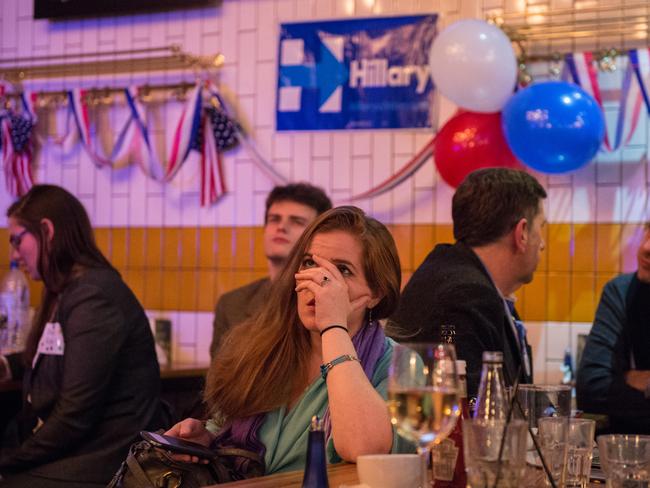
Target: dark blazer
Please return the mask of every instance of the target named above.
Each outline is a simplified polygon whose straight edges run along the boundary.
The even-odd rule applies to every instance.
[[[266,277],[230,291],[221,296],[216,306],[215,314],[213,324],[213,336],[210,348],[211,357],[213,358],[225,334],[234,326],[250,318],[261,309],[270,291],[271,285],[270,278]]]
[[[58,480],[72,480],[80,482],[107,483],[125,458],[130,444],[135,441],[140,430],[158,428],[160,415],[159,404],[160,377],[153,339],[146,316],[139,302],[117,273],[110,269],[89,269],[69,284],[60,296],[58,309],[54,321],[61,324],[65,347],[63,355],[40,355],[33,368],[25,370],[24,383],[25,404],[44,424],[17,449],[4,451],[0,461],[0,471],[4,476],[29,470],[30,474]]]
[[[455,334],[453,338],[458,358],[467,361],[467,383],[469,397],[477,394],[484,351],[502,351],[504,355],[504,371],[506,382],[512,383],[522,359],[517,340],[505,310],[504,302],[481,261],[471,248],[461,243],[437,245],[413,274],[403,291],[397,313],[391,318],[392,334],[400,341],[421,341],[444,342],[448,337],[449,329],[441,335],[441,325],[447,325]],[[522,369],[521,382],[532,382],[532,374],[529,378]],[[527,344],[529,356],[532,362],[532,352]]]

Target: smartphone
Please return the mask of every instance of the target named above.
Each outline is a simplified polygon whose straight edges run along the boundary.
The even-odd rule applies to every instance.
[[[208,448],[200,444],[175,437],[168,436],[148,431],[141,431],[140,434],[142,438],[150,442],[156,447],[170,451],[174,453],[191,455],[204,459],[213,459],[217,457],[216,453]]]

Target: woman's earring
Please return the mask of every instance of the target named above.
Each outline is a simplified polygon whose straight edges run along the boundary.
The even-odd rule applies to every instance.
[[[372,308],[369,308],[368,311],[368,322],[371,323],[372,321]]]

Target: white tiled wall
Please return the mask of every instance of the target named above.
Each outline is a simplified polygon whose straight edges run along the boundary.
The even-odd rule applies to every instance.
[[[289,179],[319,182],[339,203],[381,181],[412,157],[433,135],[424,131],[363,131],[295,133],[275,133],[274,122],[277,47],[279,22],[392,14],[439,12],[442,27],[461,17],[480,17],[491,9],[503,7],[510,11],[524,6],[525,0],[226,0],[218,7],[131,16],[49,22],[33,20],[31,0],[3,0],[0,4],[0,59],[151,47],[178,44],[187,52],[204,55],[222,52],[227,60],[218,75],[219,87],[262,155]],[[257,169],[245,150],[239,148],[225,155],[226,180],[231,192],[210,209],[200,209],[196,162],[189,161],[173,183],[163,186],[145,177],[135,165],[119,171],[95,168],[81,148],[66,156],[50,141],[41,151],[36,170],[36,181],[61,184],[77,194],[88,208],[95,226],[245,226],[262,224],[264,197],[273,184]],[[648,125],[644,116],[630,145],[613,154],[599,154],[595,162],[571,175],[539,176],[550,192],[546,209],[550,222],[638,222],[647,218],[648,176],[646,157]],[[452,190],[439,179],[432,162],[427,164],[413,178],[383,197],[356,203],[387,223],[449,223]],[[538,324],[529,324],[535,345],[536,371],[546,380],[556,380],[554,367],[579,330],[588,330],[588,324]],[[175,354],[183,359],[206,358],[212,314],[179,313],[172,317],[175,327]],[[56,79],[52,82],[26,82],[26,88],[44,89],[152,83],[194,79],[193,72]],[[166,145],[182,105],[172,100],[163,107],[163,127],[155,133]],[[454,113],[454,106],[442,98],[435,109],[439,125]],[[602,79],[614,91],[620,83],[621,70]],[[123,106],[115,106],[109,113],[116,126],[125,117]],[[531,2],[559,8],[573,6],[573,0]],[[63,108],[56,112],[54,132],[61,132],[66,118]],[[0,209],[11,203],[0,174]],[[617,106],[608,101],[607,112],[610,123]]]

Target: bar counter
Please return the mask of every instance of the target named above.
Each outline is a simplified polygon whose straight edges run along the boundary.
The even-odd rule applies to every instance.
[[[294,471],[292,472],[282,473],[234,482],[215,485],[211,485],[209,488],[237,487],[266,488],[302,488],[303,471]],[[337,488],[347,486],[353,486],[359,484],[359,481],[356,470],[356,464],[342,463],[328,466],[328,475],[330,488]],[[602,488],[605,484],[593,481],[589,485],[590,488]],[[529,486],[524,482],[523,486]]]

